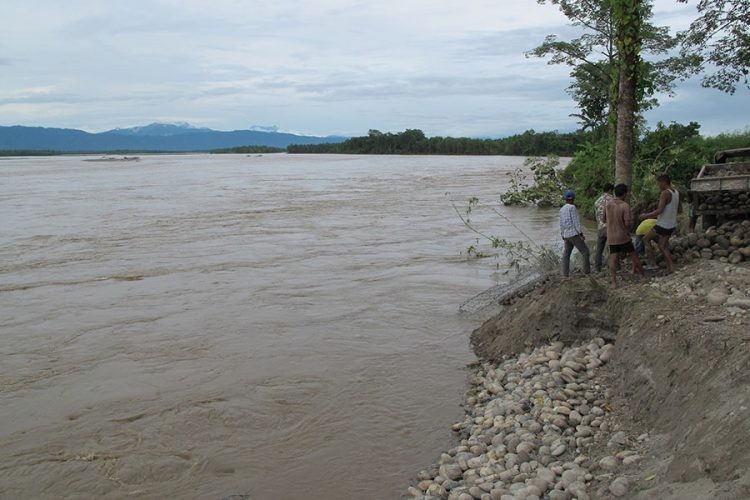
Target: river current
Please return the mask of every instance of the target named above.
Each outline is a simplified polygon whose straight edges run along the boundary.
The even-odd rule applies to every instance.
[[[221,155],[142,156],[138,162],[93,162],[91,157],[12,158],[0,162],[0,498],[110,497],[209,498],[244,495],[254,499],[397,499],[419,469],[434,461],[453,439],[449,426],[460,417],[466,365],[474,360],[467,337],[479,320],[457,313],[462,301],[508,277],[494,271],[491,259],[467,260],[461,253],[476,237],[458,221],[450,200],[463,206],[471,195],[495,200],[523,158],[505,157],[278,156]],[[536,239],[557,239],[556,213],[531,209],[503,209],[513,222]],[[498,217],[478,217],[477,222],[496,235],[519,238],[517,229]]]

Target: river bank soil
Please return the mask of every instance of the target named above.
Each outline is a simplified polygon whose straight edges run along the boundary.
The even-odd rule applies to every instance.
[[[461,499],[550,499],[623,498],[653,499],[750,498],[750,264],[703,260],[681,267],[676,274],[640,280],[626,278],[618,289],[608,288],[605,276],[570,279],[550,278],[500,312],[472,334],[472,345],[481,361],[471,368],[470,387],[465,400],[466,418],[454,426],[461,443],[443,455],[432,468],[419,472],[419,480],[408,492],[413,496]]]

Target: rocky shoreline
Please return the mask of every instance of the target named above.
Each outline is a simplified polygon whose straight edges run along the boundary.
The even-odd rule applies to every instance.
[[[481,361],[469,367],[469,385],[464,401],[465,418],[453,426],[457,442],[429,467],[419,472],[402,497],[426,500],[553,500],[635,498],[750,498],[750,426],[750,264],[732,263],[721,253],[712,259],[683,263],[677,274],[640,281],[627,280],[622,288],[610,289],[603,277],[566,280],[551,277],[527,291],[472,333],[472,346]],[[724,235],[746,230],[748,225],[721,228]]]
[[[613,393],[598,376],[598,371],[611,357],[614,346],[598,337],[589,342],[575,347],[567,347],[560,341],[538,347],[528,354],[522,354],[499,363],[482,363],[473,367],[465,402],[466,418],[452,427],[462,438],[459,445],[444,453],[432,468],[420,471],[418,483],[407,490],[410,496],[423,499],[444,498],[451,500],[488,500],[589,499],[589,489],[600,489],[599,498],[607,490],[615,497],[626,495],[630,485],[628,479],[617,475],[616,470],[639,463],[642,458],[630,444],[645,440],[647,436],[631,439],[611,417],[610,399]]]

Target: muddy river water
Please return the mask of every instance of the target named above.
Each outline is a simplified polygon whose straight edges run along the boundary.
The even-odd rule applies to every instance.
[[[473,360],[467,336],[478,320],[457,314],[461,302],[501,280],[488,260],[470,261],[459,255],[474,239],[451,208],[450,198],[463,203],[468,197],[495,198],[522,159],[509,157],[429,157],[184,155],[143,157],[137,162],[91,162],[80,156],[0,160],[0,498],[110,497],[209,498],[243,495],[253,498],[397,499],[417,470],[432,462],[451,440],[450,424],[462,414],[459,405],[466,382],[464,366]],[[505,212],[536,239],[556,234],[555,212],[516,209]],[[517,231],[497,217],[488,221],[494,234],[517,237]]]

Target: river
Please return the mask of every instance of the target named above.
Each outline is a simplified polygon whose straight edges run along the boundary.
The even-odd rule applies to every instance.
[[[450,424],[463,414],[459,406],[466,384],[465,365],[474,359],[467,340],[478,319],[458,315],[460,302],[508,277],[493,271],[491,260],[468,260],[460,254],[475,238],[457,219],[449,200],[495,199],[522,158],[505,157],[288,156],[282,155],[152,155],[135,162],[90,162],[91,157],[14,158],[0,162],[0,498],[106,497],[211,498],[242,494],[254,499],[378,499],[399,497],[419,469],[432,462],[451,439]],[[505,209],[509,217],[538,240],[556,236],[556,213],[531,209]],[[476,220],[501,236],[518,237],[518,230],[496,217]]]

